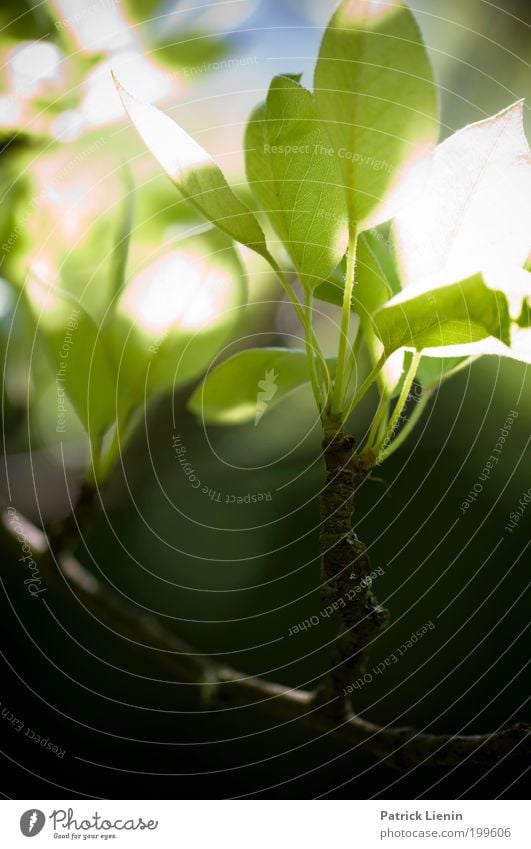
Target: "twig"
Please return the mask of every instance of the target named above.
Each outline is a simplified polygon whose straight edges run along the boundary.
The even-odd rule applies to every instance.
[[[133,643],[141,651],[148,650],[151,667],[171,675],[174,683],[197,684],[202,701],[212,710],[230,707],[251,708],[270,718],[285,723],[294,722],[313,732],[332,735],[352,747],[358,747],[376,759],[395,769],[409,769],[424,764],[436,767],[452,767],[466,761],[467,765],[477,767],[490,766],[510,755],[529,759],[531,752],[531,727],[520,724],[497,733],[471,736],[422,734],[411,728],[383,728],[354,715],[339,723],[317,703],[314,693],[289,688],[263,679],[245,675],[198,652],[167,630],[153,617],[141,613],[94,577],[72,555],[64,553],[55,558],[49,550],[46,535],[19,516],[18,521],[23,524],[25,537],[29,540],[47,589],[56,596],[71,599],[71,594],[103,624]],[[0,526],[1,546],[6,555],[6,566],[16,570],[20,551],[20,544],[8,516],[4,512]]]

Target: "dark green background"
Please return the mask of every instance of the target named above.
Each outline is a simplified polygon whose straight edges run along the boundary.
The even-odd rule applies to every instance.
[[[486,732],[529,717],[528,635],[529,511],[511,535],[503,527],[530,484],[528,444],[531,420],[530,382],[525,365],[489,358],[440,387],[414,437],[381,469],[386,484],[366,480],[357,495],[356,532],[368,544],[374,567],[385,569],[374,589],[392,613],[391,625],[374,647],[373,660],[377,665],[428,620],[437,626],[395,665],[356,696],[357,710],[379,723],[408,724],[435,732]],[[185,410],[186,392],[160,402],[131,446],[103,498],[106,506],[77,555],[135,603],[162,616],[165,625],[203,651],[220,654],[234,667],[293,686],[305,686],[327,666],[323,644],[332,633],[326,623],[296,637],[286,637],[291,626],[318,612],[317,498],[322,476],[318,433],[307,395],[302,390],[255,425],[203,431]],[[519,795],[525,786],[519,772],[502,763],[486,777],[463,768],[449,776],[428,768],[400,776],[330,737],[316,738],[294,724],[278,728],[253,709],[197,714],[193,689],[150,681],[151,670],[133,651],[76,607],[51,606],[69,637],[25,590],[11,568],[3,570],[0,629],[3,655],[0,701],[18,716],[68,750],[62,763],[36,748],[2,723],[3,794],[20,798],[59,798],[87,795],[124,798],[225,797],[246,794],[289,798],[325,795],[364,798],[377,794],[387,798]],[[502,11],[480,0],[415,3],[441,82],[444,135],[529,93],[530,28],[528,3],[506,2]],[[305,17],[305,4],[324,23],[332,6],[294,3],[265,2],[244,26],[256,30],[235,34],[233,49],[260,56],[263,86],[277,69],[295,71],[310,65],[320,36]],[[33,483],[24,459],[27,418],[9,399],[5,415],[8,461],[16,506],[35,517]],[[271,492],[271,502],[239,506],[214,503],[190,487],[177,463],[171,442],[178,431],[200,480],[221,493]],[[61,466],[47,455],[34,467],[39,504],[59,512],[65,495]],[[511,409],[519,413],[496,468],[476,502],[464,516],[459,507],[480,475]],[[256,331],[269,342],[283,342],[271,310],[254,309]],[[360,439],[369,423],[370,399],[350,430]],[[246,87],[241,75],[233,85]]]

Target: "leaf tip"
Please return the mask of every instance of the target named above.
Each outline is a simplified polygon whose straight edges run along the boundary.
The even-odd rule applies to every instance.
[[[111,67],[110,71],[113,82],[120,96],[122,96],[122,93],[126,91],[124,87],[118,78],[114,69]]]
[[[135,104],[146,105],[144,102],[138,99],[126,89],[117,76],[115,71],[111,67],[111,74],[114,85],[125,109],[129,114],[129,106]]]
[[[340,6],[337,13],[343,25],[354,25],[361,22],[374,24],[379,22],[404,9],[404,4],[403,0],[345,0]]]

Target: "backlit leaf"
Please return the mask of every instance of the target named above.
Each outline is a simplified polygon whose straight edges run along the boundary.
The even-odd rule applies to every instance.
[[[121,293],[110,327],[116,359],[120,361],[119,394],[131,407],[143,403],[145,395],[161,394],[192,379],[206,369],[234,328],[246,298],[245,275],[239,258],[230,239],[219,231],[212,229],[207,233],[184,240],[174,250],[165,253],[137,274]]]
[[[398,349],[404,347],[427,353],[433,350],[435,356],[461,356],[465,346],[473,344],[478,353],[482,353],[482,346],[487,350],[490,336],[507,345],[510,341],[510,320],[507,300],[501,292],[491,290],[485,283],[481,275],[476,275],[459,283],[425,292],[414,289],[405,290],[386,303],[374,316],[375,329],[389,354]]]
[[[398,188],[412,164],[431,150],[438,138],[438,109],[433,74],[417,23],[407,5],[401,0],[344,0],[333,16],[324,35],[315,72],[315,93],[319,113],[324,122],[342,171],[351,221],[362,230],[390,215],[378,217],[378,207],[391,189]]]
[[[58,432],[66,432],[68,425],[62,400],[66,392],[76,412],[87,431],[93,438],[100,438],[116,418],[115,366],[103,336],[93,320],[76,299],[61,289],[50,287],[31,274],[25,290],[30,307],[40,332],[44,338],[55,374],[57,406],[57,422]]]
[[[262,416],[290,392],[310,380],[308,361],[304,351],[275,348],[262,348],[242,351],[223,362],[209,373],[190,399],[188,408],[204,422],[214,424],[235,424],[254,420],[257,425]]]
[[[394,223],[397,254],[404,286],[421,286],[426,290],[456,282],[479,272],[496,280],[496,287],[509,292],[513,275],[520,273],[531,248],[531,155],[523,128],[523,103],[519,102],[493,117],[466,127],[442,143],[434,152],[427,176],[418,187],[412,186],[410,202],[402,209]]]
[[[255,216],[232,191],[219,167],[205,150],[174,121],[154,106],[137,100],[116,82],[124,106],[132,122],[145,144],[186,199],[208,220],[235,240],[266,256],[267,250],[263,233]]]
[[[296,77],[278,76],[273,79],[266,101],[255,110],[248,125],[245,139],[247,176],[250,184],[288,252],[304,284],[313,288],[330,275],[345,253],[348,237],[347,212],[340,171],[330,143],[317,119],[313,95],[300,85]]]

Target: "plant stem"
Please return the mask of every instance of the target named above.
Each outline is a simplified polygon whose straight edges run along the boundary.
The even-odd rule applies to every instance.
[[[97,487],[97,482],[100,478],[102,442],[102,438],[89,435],[90,453],[90,462],[86,477],[87,485],[94,487]]]
[[[356,228],[351,228],[349,234],[349,241],[347,257],[347,263],[343,301],[341,326],[334,389],[331,402],[331,415],[340,415],[342,410],[344,395],[346,390],[345,381],[345,374],[347,369],[350,319],[355,276],[357,241],[358,233]]]
[[[326,435],[323,443],[326,477],[320,500],[321,527],[320,542],[322,569],[321,600],[323,607],[339,611],[337,633],[330,670],[318,693],[318,701],[334,699],[335,706],[343,710],[348,708],[347,688],[365,671],[368,651],[378,632],[387,622],[388,614],[378,603],[371,590],[371,568],[365,545],[357,537],[352,529],[352,517],[356,476],[359,472],[353,438],[339,431],[331,437]]]
[[[104,456],[100,456],[98,467],[97,484],[103,484],[116,465],[118,459],[124,455],[126,448],[136,431],[145,407],[136,407],[133,411],[127,411],[125,415],[118,417],[112,439]]]
[[[340,724],[315,703],[312,692],[283,686],[265,679],[253,677],[231,668],[184,642],[155,618],[124,599],[103,583],[69,554],[55,558],[48,548],[43,534],[20,515],[15,514],[31,535],[35,558],[46,584],[50,604],[61,605],[60,610],[69,609],[75,601],[80,614],[105,626],[125,657],[136,657],[148,664],[152,677],[146,680],[170,686],[175,700],[176,687],[193,688],[197,694],[198,710],[204,711],[206,705],[214,717],[218,710],[223,718],[233,713],[236,722],[248,716],[250,710],[267,718],[266,734],[271,722],[284,726],[302,727],[317,735],[331,735],[354,750],[359,749],[390,768],[402,771],[425,765],[445,768],[477,766],[484,775],[486,769],[503,761],[525,767],[531,753],[529,726],[521,724],[495,732],[471,736],[426,734],[407,727],[381,727],[356,716],[350,716]],[[20,543],[7,511],[0,522],[0,549],[3,555],[4,579],[12,580],[14,592],[20,585]]]
[[[356,336],[353,343],[347,365],[348,373],[346,381],[346,386],[347,392],[350,384],[356,363],[364,338],[364,333],[360,322],[357,331]]]
[[[379,453],[379,462],[382,462],[393,454],[401,446],[411,433],[415,427],[427,404],[433,392],[427,392],[420,400],[417,404],[411,416],[400,432],[387,449]]]
[[[296,296],[291,285],[287,279],[286,276],[276,261],[273,256],[269,255],[268,260],[282,286],[295,309],[295,310],[304,328],[305,324],[305,314],[302,306]]]
[[[375,451],[379,458],[383,456],[392,438],[403,411],[406,405],[413,382],[420,362],[421,356],[421,352],[416,352],[413,356],[411,364],[406,375],[402,389],[383,438],[378,444]]]
[[[295,295],[291,286],[284,273],[275,260],[271,255],[269,261],[276,275],[294,307],[297,314],[305,331],[306,337],[314,354],[317,358],[327,386],[330,384],[330,375],[326,361],[313,329],[311,318],[311,295],[310,300],[309,319],[308,316],[308,300],[304,308]],[[326,393],[329,394],[328,388]]]
[[[377,377],[386,360],[386,355],[382,354],[381,358],[368,375],[352,398],[342,417],[343,421],[346,421],[365,395]]]
[[[382,425],[382,424],[386,418],[389,402],[389,396],[386,391],[382,388],[378,406],[373,420],[367,441],[367,446],[372,447],[378,440]]]
[[[313,343],[312,307],[313,299],[311,290],[305,290],[305,321],[304,325],[305,337],[305,345],[310,371],[311,382],[313,391],[320,413],[323,411],[325,405],[315,361],[316,354]],[[326,387],[326,397],[328,397],[329,391],[329,373],[325,363],[326,371],[324,375]]]
[[[442,379],[440,382],[441,384],[450,378],[456,375],[465,369],[469,367],[480,358],[476,355],[467,358],[452,369],[444,374]]]

